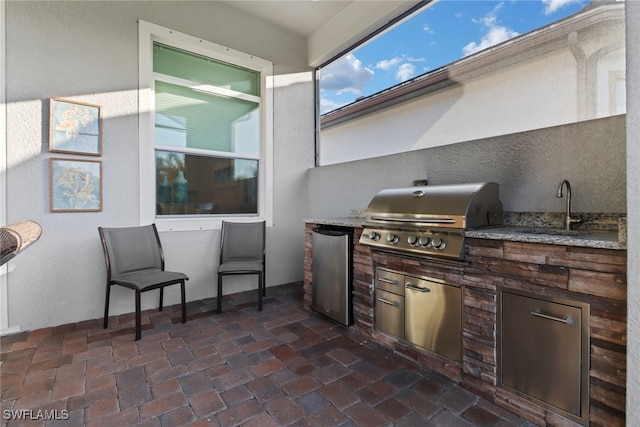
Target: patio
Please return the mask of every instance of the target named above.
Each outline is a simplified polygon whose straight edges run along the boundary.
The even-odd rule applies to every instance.
[[[136,343],[133,338],[133,314],[112,317],[108,331],[101,328],[101,319],[3,336],[1,351],[2,425],[78,425],[133,425],[166,426],[190,425],[301,426],[530,426],[525,420],[378,346],[361,340],[346,328],[302,308],[302,283],[295,283],[268,288],[263,313],[256,310],[255,291],[226,296],[223,302],[223,314],[215,315],[215,298],[188,303],[188,323],[179,323],[179,305],[165,308],[165,312],[143,311],[142,339]]]

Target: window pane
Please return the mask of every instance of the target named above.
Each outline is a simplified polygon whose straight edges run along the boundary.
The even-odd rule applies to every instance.
[[[220,151],[253,156],[259,155],[259,136],[260,122],[259,105],[254,102],[214,95],[184,87],[157,81],[155,87],[155,144],[177,146]]]
[[[157,150],[156,155],[156,207],[156,216],[169,215],[248,214],[258,214],[258,188],[258,160],[234,159],[198,156],[175,152],[161,151]]]
[[[577,13],[583,8],[590,9],[592,0],[553,1],[548,0],[538,1],[451,0],[426,2],[423,9],[397,25],[391,27],[378,36],[359,46],[349,53],[319,70],[320,110],[322,115],[363,100],[394,87],[401,88],[404,83],[433,72],[442,67],[516,37],[531,37],[522,35],[530,33]],[[530,55],[521,55],[522,59],[514,57],[514,61],[521,61]]]
[[[206,57],[154,42],[153,71],[197,82],[208,84],[229,89],[248,94],[260,96],[260,81],[258,72],[211,59]]]

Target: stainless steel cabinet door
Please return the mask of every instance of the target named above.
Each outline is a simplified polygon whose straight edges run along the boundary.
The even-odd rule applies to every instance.
[[[376,284],[375,282],[376,289],[380,289],[400,295],[404,295],[404,275],[378,267],[376,270]]]
[[[404,314],[405,309],[404,304],[404,297],[379,289],[374,293],[376,294],[375,307],[375,326],[376,330],[395,336],[399,338],[404,338],[405,321]]]
[[[586,410],[583,404],[589,400],[585,382],[589,379],[582,375],[588,371],[588,356],[582,357],[585,348],[582,311],[587,309],[503,291],[501,295],[499,338],[498,372],[501,384],[581,418]]]
[[[405,340],[459,363],[462,361],[462,311],[461,288],[442,284],[431,281],[421,280],[407,277],[405,291]]]

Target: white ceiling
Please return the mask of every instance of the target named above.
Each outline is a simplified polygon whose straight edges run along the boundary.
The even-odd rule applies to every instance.
[[[217,0],[242,12],[272,23],[307,39],[308,57],[308,65],[317,66],[347,49],[373,32],[425,0]]]
[[[247,0],[222,0],[222,2],[245,13],[252,15],[275,24],[304,37],[308,37],[315,32],[355,0]]]

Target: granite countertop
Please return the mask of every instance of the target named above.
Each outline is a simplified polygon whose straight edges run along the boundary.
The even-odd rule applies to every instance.
[[[504,225],[465,230],[465,236],[471,238],[511,241],[582,247],[622,250],[626,250],[626,216],[614,214],[584,214],[584,222],[567,233],[557,226],[562,220],[557,213],[505,213],[503,220]],[[361,217],[340,217],[338,218],[302,219],[304,223],[360,228],[364,227],[366,220]]]
[[[626,241],[623,239],[619,239],[619,234],[617,230],[572,230],[566,234],[563,230],[552,228],[541,228],[521,226],[497,226],[465,231],[465,236],[472,238],[522,242],[581,247],[622,250],[626,249]]]
[[[504,212],[503,217],[503,226],[498,226],[466,231],[465,236],[475,238],[501,240],[558,245],[621,250],[626,250],[626,236],[627,232],[626,215],[617,213],[579,213],[582,222],[575,224],[570,231],[563,231],[564,213],[556,212]]]
[[[352,217],[342,217],[338,218],[334,218],[312,219],[303,219],[302,222],[306,223],[322,225],[328,225],[348,227],[361,228],[364,226],[365,220],[364,218]]]

